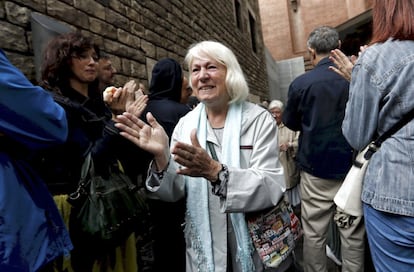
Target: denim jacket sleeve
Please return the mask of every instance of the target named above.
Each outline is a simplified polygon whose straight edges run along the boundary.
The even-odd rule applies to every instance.
[[[346,107],[344,120],[342,126],[342,131],[344,136],[352,147],[357,150],[361,150],[376,137],[378,118],[380,109],[381,95],[376,84],[375,68],[369,66],[363,62],[363,57],[362,55],[353,69],[352,78],[350,85],[349,99]]]

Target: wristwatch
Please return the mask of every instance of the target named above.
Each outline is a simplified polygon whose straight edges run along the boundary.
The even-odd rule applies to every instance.
[[[222,168],[221,169],[218,173],[218,178],[213,183],[221,184],[223,181],[227,181],[229,176],[229,172],[227,166],[225,164],[221,164]]]

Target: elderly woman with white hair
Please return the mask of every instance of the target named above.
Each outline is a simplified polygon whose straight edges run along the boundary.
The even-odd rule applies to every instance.
[[[188,66],[190,84],[201,103],[180,120],[173,132],[170,150],[166,133],[151,114],[147,114],[148,125],[127,112],[119,117],[117,127],[124,131],[120,134],[154,155],[154,160],[149,171],[149,176],[146,182],[151,197],[156,197],[168,201],[175,201],[186,196],[187,202],[186,223],[185,230],[187,258],[186,271],[220,272],[235,271],[251,272],[265,270],[258,253],[253,247],[244,215],[248,212],[261,210],[274,206],[282,199],[285,186],[282,168],[279,163],[277,146],[277,129],[276,124],[267,110],[246,101],[249,92],[247,83],[240,66],[233,52],[227,47],[220,43],[212,41],[204,41],[191,46],[185,59]],[[287,268],[280,266],[277,270],[273,269],[268,271],[283,271]],[[215,154],[219,161],[213,159]]]
[[[300,172],[296,164],[295,158],[298,147],[298,142],[299,132],[292,131],[283,124],[282,120],[282,116],[284,107],[283,103],[279,100],[272,100],[270,103],[268,108],[272,115],[275,119],[278,127],[278,135],[279,157],[281,163],[284,169],[284,173],[286,185],[286,191],[285,195],[293,207],[299,206],[300,202],[300,194],[298,184],[300,180]],[[298,209],[297,212],[301,212]]]

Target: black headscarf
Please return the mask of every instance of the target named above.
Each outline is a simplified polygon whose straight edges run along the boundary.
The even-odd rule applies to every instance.
[[[154,67],[152,71],[152,76],[150,85],[149,90],[149,99],[157,99],[168,98],[177,102],[179,102],[181,97],[181,93],[183,76],[181,67],[179,63],[173,59],[169,58],[165,58],[158,61]]]

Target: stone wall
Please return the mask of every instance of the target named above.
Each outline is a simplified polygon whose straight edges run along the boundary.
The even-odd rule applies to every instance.
[[[236,54],[248,79],[252,95],[256,97],[264,98],[268,97],[268,87],[259,9],[257,0],[217,0],[207,1],[185,0],[33,0],[0,0],[0,46],[15,65],[22,70],[29,79],[35,80],[34,54],[32,45],[31,12],[37,12],[46,15],[59,21],[73,29],[79,30],[97,40],[103,50],[111,56],[114,64],[118,71],[116,81],[119,86],[131,78],[148,85],[152,68],[159,58],[172,57],[182,62],[189,44],[203,40],[212,39],[222,42],[230,47]],[[252,48],[249,21],[249,14],[255,20],[256,40],[256,53]],[[240,2],[241,28],[237,28],[234,1]]]

